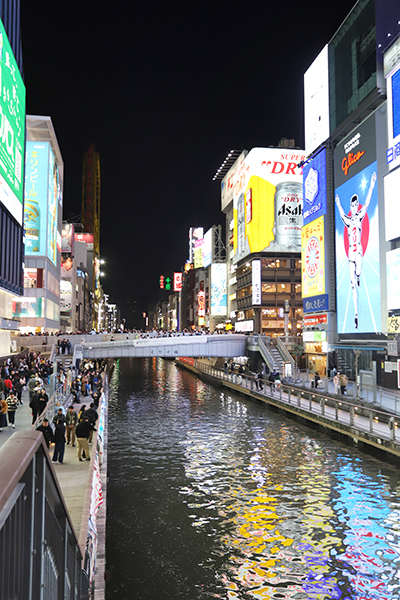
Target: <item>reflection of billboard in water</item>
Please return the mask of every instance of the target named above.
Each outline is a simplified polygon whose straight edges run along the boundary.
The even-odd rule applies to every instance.
[[[227,316],[227,288],[226,265],[225,263],[219,264],[213,264],[211,266],[211,316]]]
[[[376,177],[378,165],[375,161],[337,188],[335,193],[336,261],[337,299],[338,333],[357,332],[361,333],[380,332],[381,328],[379,246],[378,197]]]

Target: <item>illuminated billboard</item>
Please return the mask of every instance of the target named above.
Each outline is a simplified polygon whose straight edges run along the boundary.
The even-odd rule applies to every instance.
[[[209,266],[212,262],[212,255],[213,233],[213,229],[211,228],[205,233],[203,241],[203,267],[205,268]]]
[[[252,261],[252,305],[261,305],[262,301],[261,286],[261,260],[257,259]]]
[[[390,241],[400,237],[400,220],[394,217],[398,212],[399,208],[400,174],[400,167],[384,177],[384,192],[385,214],[385,240]]]
[[[304,75],[304,112],[305,134],[305,149],[307,156],[311,153],[330,136],[329,115],[329,82],[328,59],[328,45],[326,45]]]
[[[388,146],[386,156],[390,171],[391,170],[400,165],[400,63],[399,61],[387,78],[386,86],[387,94],[387,108],[388,130]]]
[[[335,149],[335,218],[336,252],[337,308],[338,333],[368,333],[381,331],[379,237],[378,194],[376,152],[375,145],[375,121],[373,115]]]
[[[7,209],[21,226],[23,221],[23,173],[25,138],[25,87],[4,28],[0,20],[0,109],[1,113],[0,146],[0,200]]]
[[[307,224],[321,216],[326,214],[327,208],[327,190],[326,167],[326,150],[322,149],[319,153],[314,156],[311,161],[304,165],[303,172],[303,225]]]
[[[400,309],[400,292],[399,294],[400,286],[400,247],[386,253],[387,282],[387,310],[396,310]]]
[[[174,272],[173,279],[173,288],[174,292],[178,292],[182,290],[182,273],[180,272]]]
[[[57,236],[58,186],[58,170],[49,142],[38,142],[28,141],[26,145],[25,188],[24,218],[25,234],[25,255],[30,256],[47,256],[56,266]]]
[[[66,313],[71,313],[72,309],[72,281],[60,279],[60,300],[59,304],[61,312]]]
[[[194,261],[194,269],[203,268],[204,264],[203,257],[203,244],[204,240],[203,238],[199,240],[195,240],[194,245],[193,257]]]
[[[324,218],[323,216],[302,227],[302,244],[301,255],[302,277],[302,295],[303,299],[325,294],[326,288],[325,244],[324,227]]]
[[[227,282],[226,263],[218,264],[213,263],[211,266],[211,316],[227,316]]]
[[[73,254],[74,232],[74,225],[63,221],[62,225],[61,240],[61,244],[62,252],[69,253]]]
[[[305,159],[304,151],[264,148],[253,148],[243,161],[235,179],[231,181],[233,197],[234,237],[233,241],[234,253],[232,261],[236,263],[250,253],[261,252],[301,252],[301,229],[303,222],[302,212],[303,208],[302,168],[297,165]]]

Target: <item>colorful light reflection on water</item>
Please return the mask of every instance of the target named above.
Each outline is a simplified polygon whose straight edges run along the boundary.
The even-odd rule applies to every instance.
[[[223,392],[202,382],[168,362],[146,359],[142,361],[123,360],[113,380],[114,390],[110,398],[110,435],[108,513],[108,565],[112,575],[107,594],[108,599],[154,598],[312,599],[391,600],[400,598],[399,572],[400,546],[400,474],[397,469],[335,441],[245,398]]]

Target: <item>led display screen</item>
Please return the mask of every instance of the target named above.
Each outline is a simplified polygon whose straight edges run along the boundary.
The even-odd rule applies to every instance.
[[[400,220],[395,216],[398,214],[400,203],[400,168],[390,172],[390,173],[384,177],[384,191],[385,213],[385,240],[390,241],[400,237]]]
[[[212,228],[205,233],[203,243],[203,264],[204,268],[208,267],[211,264],[212,260],[212,248],[213,232]]]
[[[57,220],[59,184],[58,179],[58,170],[49,142],[38,142],[28,141],[26,145],[25,188],[24,218],[25,234],[25,254],[29,256],[47,256],[55,266],[57,261]]]
[[[377,166],[376,160],[335,190],[336,263],[338,333],[358,332],[363,333],[381,331],[380,300],[379,232],[378,209],[378,195],[376,178]]]
[[[386,253],[387,281],[387,310],[396,310],[400,309],[400,248],[396,249]]]
[[[304,108],[305,130],[305,147],[307,156],[312,152],[329,137],[330,133],[329,120],[329,85],[328,62],[328,46],[327,44],[304,75]]]
[[[326,214],[327,206],[326,162],[326,151],[324,148],[309,162],[303,167],[303,225],[307,224],[321,216]]]
[[[0,200],[21,226],[23,221],[23,172],[25,137],[25,87],[2,23],[0,20],[0,109],[1,113],[0,136]]]
[[[227,316],[227,284],[226,263],[218,264],[213,263],[211,266],[211,316]]]

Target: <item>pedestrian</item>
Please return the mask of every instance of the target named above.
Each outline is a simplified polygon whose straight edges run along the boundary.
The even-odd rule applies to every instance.
[[[56,414],[55,415],[52,422],[55,427],[60,419],[64,424],[65,422],[65,417],[63,413],[63,409],[60,407],[59,407]]]
[[[340,388],[340,393],[344,395],[346,395],[347,391],[348,378],[347,377],[344,373],[341,373],[339,376]]]
[[[86,460],[90,460],[90,455],[88,439],[89,439],[90,431],[94,428],[90,423],[88,418],[84,417],[82,421],[78,425],[76,428],[77,444],[77,453],[79,461],[83,461],[82,454],[82,450],[85,454]]]
[[[39,411],[39,388],[34,388],[36,389],[32,391],[31,399],[30,397],[29,407],[31,408],[32,414],[32,423],[33,425],[36,421]]]
[[[1,400],[0,398],[0,432],[2,432],[3,428],[7,427],[7,414],[8,406],[6,401],[3,397]]]
[[[89,421],[93,428],[90,432],[88,440],[90,444],[92,441],[94,428],[97,420],[98,420],[98,414],[94,406],[94,405],[93,401],[90,405],[89,409],[85,412],[85,416]]]
[[[64,421],[60,418],[58,418],[56,424],[54,434],[54,440],[55,446],[52,461],[57,463],[57,459],[60,464],[64,463],[63,462],[65,447],[65,425]]]
[[[25,380],[23,376],[19,376],[17,375],[14,380],[14,389],[18,399],[19,404],[23,406],[24,403],[22,399],[22,394],[23,388],[25,384]]]
[[[274,389],[275,381],[275,377],[273,373],[271,372],[268,378],[269,383],[270,387],[271,394],[273,393]]]
[[[4,381],[2,377],[0,377],[0,399],[5,399],[5,388]]]
[[[43,412],[44,411],[48,401],[48,396],[44,388],[43,388],[39,391],[38,396],[39,401],[38,412],[39,417]]]
[[[11,380],[9,376],[7,376],[4,380],[5,391],[8,396],[13,388],[13,385]]]
[[[259,370],[259,372],[257,374],[257,378],[260,390],[263,390],[263,375],[261,370]]]
[[[319,372],[315,372],[314,377],[314,388],[316,389],[318,388],[318,384],[320,379],[320,377],[318,373]]]
[[[10,427],[15,428],[15,413],[18,407],[18,400],[13,391],[12,390],[6,400],[7,404],[7,412],[9,424]]]
[[[336,373],[333,378],[334,388],[334,393],[337,394],[338,394],[339,385],[340,381],[340,373]]]
[[[66,415],[66,428],[67,446],[71,443],[74,448],[75,444],[76,437],[75,433],[76,427],[78,423],[78,416],[73,407],[74,406],[70,406]]]
[[[83,419],[86,411],[86,405],[84,404],[82,404],[80,410],[79,409],[78,419],[80,423]]]
[[[42,425],[40,425],[37,429],[37,431],[42,431],[43,435],[48,449],[50,445],[54,440],[53,430],[52,429],[47,418],[44,418],[43,421]]]

